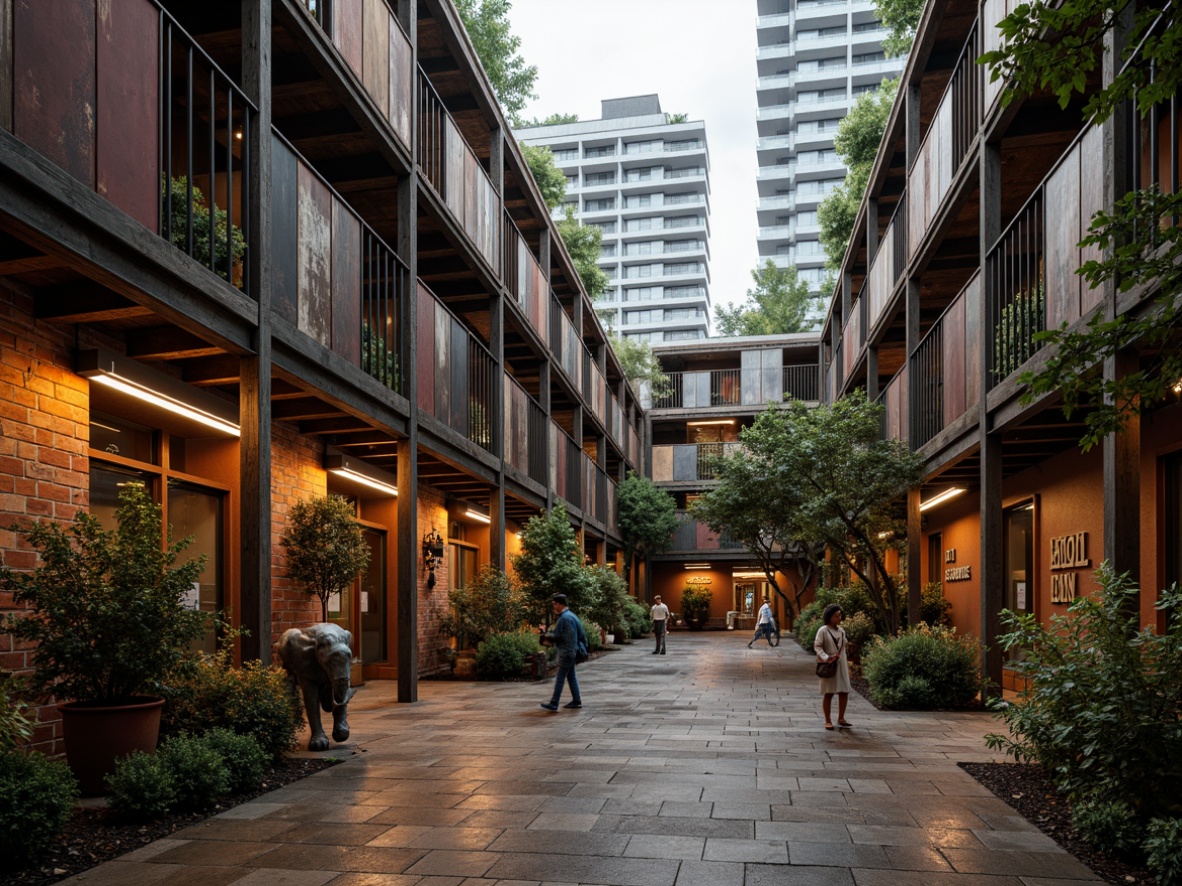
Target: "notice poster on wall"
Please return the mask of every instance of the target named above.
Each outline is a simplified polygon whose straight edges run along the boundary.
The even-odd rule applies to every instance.
[[[1025,611],[1027,608],[1026,595],[1026,582],[1022,581],[1015,582],[1016,600],[1015,608],[1019,611]]]
[[[365,613],[369,612],[369,591],[362,591],[361,593],[360,606],[361,612]]]
[[[327,609],[330,612],[339,613],[341,610],[341,592],[336,592],[329,595]]]
[[[200,582],[194,581],[186,590],[183,597],[182,605],[187,609],[196,611],[200,609]]]

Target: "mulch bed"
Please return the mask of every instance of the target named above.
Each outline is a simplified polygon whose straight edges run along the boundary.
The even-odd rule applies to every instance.
[[[960,767],[1015,810],[1020,815],[1053,839],[1065,850],[1107,882],[1113,884],[1154,884],[1158,881],[1143,869],[1102,854],[1080,836],[1072,826],[1069,802],[1057,790],[1042,767],[1032,764],[1002,763],[960,763]]]
[[[47,853],[30,867],[11,873],[5,869],[4,860],[0,860],[0,886],[45,886],[78,874],[235,806],[258,797],[334,765],[333,759],[293,759],[284,760],[268,773],[258,791],[224,799],[208,812],[172,815],[148,824],[130,824],[119,821],[104,808],[80,807],[75,811],[62,834]]]

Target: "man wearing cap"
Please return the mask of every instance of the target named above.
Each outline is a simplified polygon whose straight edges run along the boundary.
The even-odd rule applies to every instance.
[[[570,702],[563,706],[568,709],[577,709],[582,707],[580,690],[575,672],[578,653],[581,647],[585,655],[587,648],[587,638],[579,618],[568,608],[566,594],[557,594],[552,597],[553,610],[558,617],[553,628],[553,644],[556,648],[558,666],[552,698],[548,703],[541,703],[541,707],[549,711],[557,711],[562,694],[564,682],[569,682],[572,698]]]
[[[670,612],[660,596],[656,595],[651,610],[656,646],[652,654],[665,654],[665,638]]]

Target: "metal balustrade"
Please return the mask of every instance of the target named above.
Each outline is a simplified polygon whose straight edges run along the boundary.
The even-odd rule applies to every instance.
[[[814,402],[819,400],[819,395],[821,376],[818,364],[785,366],[783,370],[783,389],[785,394],[802,401]]]
[[[989,360],[989,384],[991,388],[1014,372],[1042,347],[1034,336],[1045,329],[1045,203],[1043,187],[1039,186],[990,250],[986,258],[988,313],[992,329],[988,334]]]

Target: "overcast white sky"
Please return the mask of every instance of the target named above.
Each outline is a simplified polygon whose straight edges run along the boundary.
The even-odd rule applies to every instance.
[[[553,113],[577,113],[582,121],[600,118],[600,99],[658,93],[663,111],[689,114],[689,119],[705,121],[710,160],[711,210],[711,296],[713,305],[740,302],[751,284],[750,272],[758,264],[756,202],[756,3],[749,0],[512,0],[510,19],[513,33],[521,38],[521,56],[539,70],[535,90],[540,98],[526,107],[522,116],[543,118]]]

